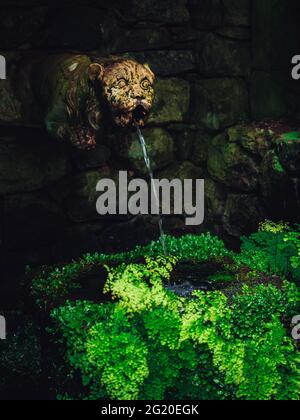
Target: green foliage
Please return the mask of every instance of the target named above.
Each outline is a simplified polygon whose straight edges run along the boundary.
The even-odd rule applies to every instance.
[[[84,255],[79,261],[60,267],[50,268],[43,268],[37,273],[33,273],[32,288],[32,295],[39,307],[43,309],[50,309],[63,303],[67,298],[70,292],[80,288],[79,279],[85,276],[91,272],[95,272],[100,267],[142,260],[145,256],[152,257],[157,257],[163,254],[161,241],[156,241],[149,244],[143,247],[136,247],[133,251],[113,255],[96,253]],[[166,245],[169,256],[174,256],[181,261],[189,261],[202,262],[214,258],[222,258],[232,254],[225,248],[224,243],[218,238],[208,233],[200,235],[187,235],[180,238],[169,236],[165,236]]]
[[[220,399],[298,399],[300,390],[299,371],[299,356],[292,339],[288,337],[282,321],[283,317],[295,313],[300,298],[296,285],[285,282],[282,290],[270,285],[244,289],[242,294],[234,297],[231,305],[221,292],[194,292],[192,299],[179,297],[166,289],[164,284],[170,277],[177,258],[159,256],[155,258],[146,257],[146,263],[134,264],[123,264],[114,268],[110,268],[106,291],[112,294],[115,303],[97,304],[80,301],[66,304],[52,311],[52,317],[55,323],[54,331],[59,331],[63,338],[61,343],[67,346],[67,361],[72,371],[80,370],[85,393],[83,399],[111,398],[116,399],[162,399],[169,398]],[[60,395],[65,395],[64,389]]]
[[[289,400],[298,400],[299,396],[299,354],[295,352],[295,349],[290,339],[286,337],[286,332],[278,318],[274,315],[268,324],[265,325],[266,331],[264,335],[253,335],[245,347],[243,377],[237,393],[238,397],[254,400],[259,400],[282,399],[283,392]],[[283,372],[286,367],[289,373]]]
[[[202,262],[214,258],[221,258],[232,254],[225,248],[223,241],[209,233],[200,235],[188,235],[178,238],[166,236],[166,247],[169,256],[174,256],[181,261],[189,261]],[[155,257],[162,254],[162,250],[161,243],[155,242],[143,249],[143,254],[151,257]]]
[[[32,282],[32,295],[40,308],[45,308],[55,306],[56,303],[62,303],[64,297],[68,295],[69,292],[80,288],[80,285],[77,280],[79,273],[78,265],[74,263],[60,268],[56,268],[52,271],[49,272],[49,269],[41,269]],[[30,269],[28,269],[28,273],[30,274]]]
[[[280,173],[284,173],[285,171],[278,157],[278,156],[275,155],[273,161],[273,166],[276,172]]]
[[[200,235],[187,235],[180,238],[166,236],[166,244],[169,256],[174,256],[181,262],[201,263],[211,260],[219,261],[224,263],[224,269],[228,268],[227,273],[214,273],[209,280],[216,282],[232,281],[238,271],[238,267],[245,265],[251,269],[255,278],[255,272],[269,273],[299,281],[300,277],[300,230],[298,225],[293,229],[282,223],[277,224],[267,221],[261,225],[259,232],[252,234],[249,238],[243,237],[240,255],[227,250],[221,240],[209,233]],[[161,240],[142,247],[138,247],[129,252],[111,255],[97,253],[84,255],[79,261],[75,261],[62,267],[48,268],[43,268],[33,275],[32,288],[32,295],[40,308],[49,309],[63,304],[73,291],[81,287],[80,279],[83,279],[92,272],[96,274],[101,267],[119,264],[125,264],[143,260],[145,256],[155,258],[163,254]],[[237,263],[226,268],[225,262],[228,256]]]
[[[113,311],[110,318],[105,322],[97,323],[89,332],[89,336],[86,345],[86,355],[88,364],[86,368],[88,372],[94,370],[93,376],[96,374],[110,397],[121,399],[136,399],[139,393],[139,389],[143,384],[149,373],[147,363],[148,349],[146,344],[135,327],[130,321],[123,309],[117,306]]]
[[[240,262],[258,271],[270,273],[285,277],[289,277],[294,280],[299,281],[300,277],[300,229],[298,225],[293,229],[289,228],[286,224],[278,223],[278,224],[268,221],[261,225],[259,232],[252,234],[249,238],[243,237],[242,242],[241,253],[236,256],[236,261]]]
[[[295,141],[300,141],[300,132],[288,132],[290,133],[283,134],[281,137],[284,141],[288,143],[288,142]]]
[[[285,282],[282,291],[271,285],[267,286],[261,285],[253,289],[245,286],[242,295],[235,295],[233,305],[233,317],[234,333],[237,338],[248,343],[245,347],[244,379],[239,388],[237,396],[249,399],[286,399],[297,400],[299,396],[300,381],[299,372],[299,355],[287,334],[282,321],[291,319],[299,307],[299,289],[293,284]],[[255,362],[255,369],[252,367]]]
[[[295,345],[286,329],[290,320],[299,310],[299,290],[295,284],[275,278],[280,286],[268,285],[253,286],[262,278],[265,283],[274,274],[281,277],[300,281],[300,245],[299,226],[292,229],[285,224],[267,221],[261,225],[259,232],[244,238],[240,254],[235,254],[227,250],[222,241],[210,234],[177,238],[165,236],[169,256],[164,256],[160,241],[117,255],[88,254],[66,266],[49,269],[43,268],[34,278],[32,292],[39,306],[44,309],[52,309],[53,329],[55,340],[65,355],[66,366],[62,369],[67,379],[59,390],[58,399],[167,399],[259,399],[263,400],[300,399],[299,357]],[[179,262],[203,263],[218,267],[219,271],[208,277],[208,281],[241,284],[245,281],[250,286],[239,286],[228,299],[222,292],[194,292],[191,298],[180,297],[163,287],[169,281],[174,267]],[[104,291],[113,297],[112,303],[98,304],[85,301],[66,302],[71,292],[82,286],[85,277],[103,267],[107,270],[108,276]],[[70,380],[75,382],[79,372],[81,383],[70,390]]]
[[[299,225],[297,231],[290,230],[284,234],[284,243],[290,246],[294,246],[296,253],[290,258],[290,262],[293,269],[298,273],[299,273],[299,277],[298,278],[300,277],[300,227]]]

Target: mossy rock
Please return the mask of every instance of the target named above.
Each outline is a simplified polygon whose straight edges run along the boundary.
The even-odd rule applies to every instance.
[[[249,105],[247,85],[242,79],[218,78],[216,79],[210,79],[197,82],[192,92],[194,105],[191,110],[191,115],[192,121],[196,124],[204,126],[211,130],[219,130],[230,126],[236,124],[249,120]]]
[[[167,168],[161,171],[156,174],[159,179],[169,179],[167,180],[179,179],[183,181],[187,179],[198,179],[202,178],[203,173],[201,169],[190,162],[189,161],[185,161],[183,162],[176,162]]]
[[[23,118],[22,112],[22,108],[21,104],[16,97],[13,91],[11,84],[8,80],[1,80],[0,87],[0,95],[1,99],[0,104],[0,122],[7,124],[11,123],[16,124],[20,124],[24,123]]]
[[[250,28],[246,27],[221,27],[216,30],[216,34],[230,39],[242,41],[250,41],[251,39],[251,33]]]
[[[223,0],[224,14],[224,23],[225,25],[241,27],[246,26],[250,26],[251,22],[251,0]]]
[[[151,58],[156,57],[155,61],[157,61],[157,57],[162,53],[165,48],[169,47],[172,42],[172,36],[165,27],[144,28],[143,30],[137,30],[134,26],[126,29],[115,26],[114,30],[115,30],[113,38],[109,40],[110,44],[110,49],[112,53],[119,53],[122,51],[129,51],[131,52],[122,54],[122,56],[135,59],[139,62],[146,62],[150,65],[152,70],[154,70],[152,66]],[[150,51],[144,51],[146,43]],[[157,51],[159,54],[152,55],[152,53],[156,53]],[[159,75],[156,70],[155,74]]]
[[[51,196],[63,206],[67,215],[71,221],[76,223],[83,222],[101,221],[103,219],[115,217],[116,218],[118,216],[102,216],[97,213],[96,204],[101,192],[96,192],[96,186],[101,179],[110,179],[114,180],[118,189],[119,175],[119,171],[108,166],[105,165],[96,170],[92,170],[80,173],[74,177],[70,178],[69,177],[57,184],[50,190]],[[128,216],[121,217],[122,219]]]
[[[274,192],[278,190],[279,186],[282,184],[282,180],[286,178],[287,176],[286,172],[280,162],[276,152],[273,150],[266,154],[261,164],[260,171],[260,183],[262,196],[266,199],[270,198]]]
[[[261,129],[256,127],[252,125],[240,125],[229,128],[227,131],[229,139],[229,142],[239,143],[245,150],[253,154],[256,154],[263,157],[268,150],[272,147],[273,136],[272,132],[266,129]]]
[[[222,7],[221,0],[189,0],[189,6],[192,24],[197,29],[203,30],[206,29],[214,29],[222,25],[223,12]]]
[[[280,137],[279,143],[275,149],[268,152],[263,159],[260,168],[260,175],[259,179],[260,193],[263,203],[269,214],[268,217],[280,220],[283,214],[285,215],[285,220],[294,223],[299,223],[300,191],[300,177],[297,171],[293,172],[292,169],[296,170],[297,158],[297,154],[294,149],[295,156],[292,154],[293,146],[290,139],[296,136],[290,133],[288,136],[284,135]],[[294,145],[298,144],[296,139]],[[281,149],[279,154],[277,149]]]
[[[227,195],[226,189],[222,185],[217,183],[210,179],[205,179],[205,218],[210,221],[217,222],[221,222],[224,214],[225,206]]]
[[[245,194],[229,194],[226,202],[223,220],[223,225],[226,233],[234,237],[238,238],[243,235],[251,233],[257,230],[259,224],[264,218],[264,213],[257,196]]]
[[[294,173],[300,173],[300,132],[289,132],[277,138],[276,143],[278,156],[281,163],[289,172]]]
[[[199,72],[203,75],[208,77],[217,76],[225,76],[229,75],[236,76],[243,76],[248,75],[250,67],[251,57],[250,45],[246,45],[245,42],[241,42],[214,34],[215,33],[210,33],[200,40],[197,50],[198,50],[197,59]]]
[[[168,130],[172,135],[174,139],[176,159],[180,161],[191,160],[193,153],[194,144],[196,140],[198,134],[196,129],[192,126],[184,124],[173,124],[168,126]]]
[[[149,51],[124,54],[135,59],[139,62],[148,63],[152,71],[158,76],[174,76],[188,72],[196,69],[196,62],[193,50],[170,50],[161,48],[157,50],[157,45],[155,51]],[[146,31],[144,43],[139,49],[144,49],[145,42],[154,44],[155,40],[155,35],[152,35],[153,40],[147,38],[147,33],[146,29],[143,33]],[[166,44],[168,46],[173,43],[170,41]],[[124,39],[125,44],[128,41]],[[149,36],[151,37],[151,32]]]
[[[187,118],[189,110],[190,100],[190,84],[184,80],[176,78],[171,78],[169,79],[159,79],[155,85],[155,98],[153,107],[150,115],[149,122],[157,124],[177,122],[182,122]]]
[[[151,128],[143,130],[143,132],[147,146],[147,150],[151,163],[152,169],[157,170],[162,168],[174,161],[174,144],[172,136],[170,135],[168,131],[162,128]],[[126,159],[129,163],[130,168],[137,172],[148,176],[149,174],[145,162],[141,145],[136,132],[132,133],[129,133],[125,139],[121,141],[116,140],[114,144],[115,151],[121,158]]]
[[[192,162],[197,165],[200,166],[206,165],[206,164],[208,157],[208,152],[209,146],[212,141],[214,137],[213,133],[208,131],[198,130],[195,134],[195,136],[193,150],[191,157]]]
[[[214,138],[209,147],[208,158],[208,170],[212,178],[220,183],[240,192],[247,192],[256,191],[258,184],[258,179],[259,171],[256,163],[236,142],[230,142],[227,134],[224,133]]]
[[[172,24],[181,23],[185,23],[190,19],[189,13],[187,7],[187,0],[178,0],[175,2],[172,0],[165,0],[162,2],[153,2],[153,0],[143,0],[142,2],[138,0],[133,0],[130,2],[124,3],[124,15],[126,19],[135,21],[138,20],[154,22],[160,22]]]
[[[71,158],[73,163],[77,170],[82,171],[82,170],[95,169],[100,167],[108,161],[111,156],[111,151],[109,147],[101,144],[97,144],[94,149],[90,150],[82,150],[75,148],[71,148]]]
[[[70,168],[62,145],[51,141],[43,131],[27,130],[23,130],[9,132],[0,137],[0,194],[11,194],[21,192],[27,192],[37,190],[47,186],[65,176]]]

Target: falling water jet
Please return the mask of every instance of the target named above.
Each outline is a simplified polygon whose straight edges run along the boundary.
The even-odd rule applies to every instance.
[[[158,224],[159,224],[160,239],[163,249],[165,255],[167,255],[167,251],[165,235],[163,227],[163,221],[162,216],[160,212],[160,206],[159,193],[157,190],[156,184],[155,184],[153,172],[150,159],[148,154],[147,147],[144,137],[139,126],[136,123],[136,126],[137,132],[142,149],[145,163],[149,173],[151,181],[151,185],[153,190],[154,196],[156,203],[157,207],[159,210],[159,220]]]

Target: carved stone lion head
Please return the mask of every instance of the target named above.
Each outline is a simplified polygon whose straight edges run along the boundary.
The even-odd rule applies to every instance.
[[[89,76],[91,80],[100,82],[102,87],[102,93],[104,100],[111,111],[114,122],[119,126],[123,127],[131,125],[135,125],[144,126],[152,106],[154,98],[154,90],[153,85],[155,77],[147,64],[143,65],[133,60],[116,58],[107,63],[96,62],[91,64],[89,68]]]
[[[95,147],[98,137],[97,133],[103,124],[114,122],[117,126],[124,127],[136,125],[143,126],[146,121],[153,103],[154,97],[153,85],[155,77],[148,65],[143,65],[133,60],[117,57],[92,57],[85,55],[68,55],[50,56],[42,60],[42,66],[33,79],[42,102],[46,110],[45,118],[48,130],[54,137],[70,141],[75,147],[86,150]]]

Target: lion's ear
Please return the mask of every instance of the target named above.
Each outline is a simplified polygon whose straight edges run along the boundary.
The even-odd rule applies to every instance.
[[[96,63],[92,63],[89,67],[88,70],[88,74],[91,81],[101,80],[103,79],[104,71],[104,67],[100,64]]]
[[[154,79],[155,79],[155,75],[152,71],[148,63],[145,63],[144,66],[150,73],[153,78]]]

